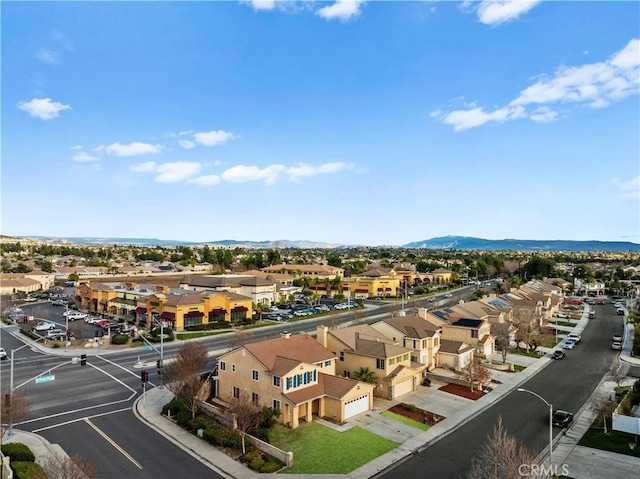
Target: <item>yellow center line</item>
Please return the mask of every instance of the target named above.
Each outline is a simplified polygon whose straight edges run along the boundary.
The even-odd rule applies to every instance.
[[[139,463],[121,447],[107,435],[88,419],[83,420],[91,427],[124,456],[136,466],[140,469],[143,469],[143,466]]]

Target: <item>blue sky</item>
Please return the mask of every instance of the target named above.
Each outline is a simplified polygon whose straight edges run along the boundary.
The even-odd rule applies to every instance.
[[[302,239],[344,244],[397,245],[449,234],[490,238],[595,240],[640,242],[640,104],[640,5],[636,2],[344,2],[2,2],[2,234],[10,235],[145,237],[191,241]]]

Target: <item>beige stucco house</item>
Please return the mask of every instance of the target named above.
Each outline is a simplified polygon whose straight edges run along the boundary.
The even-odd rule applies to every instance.
[[[336,355],[325,348],[311,336],[305,334],[297,335],[285,334],[280,338],[248,344],[224,354],[218,358],[218,399],[229,404],[243,392],[257,405],[277,408],[282,412],[277,421],[291,428],[298,428],[300,421],[311,422],[314,416],[328,419],[337,423],[343,423],[355,415],[372,409],[374,385],[335,375]]]

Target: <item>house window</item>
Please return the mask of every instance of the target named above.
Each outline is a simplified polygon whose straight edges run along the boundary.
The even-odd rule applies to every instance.
[[[259,394],[254,392],[253,394],[252,392],[252,402],[256,405],[260,404],[259,403]]]
[[[438,346],[439,344],[439,337],[434,337],[434,346]]]
[[[384,370],[385,368],[385,360],[380,358],[377,358],[376,361],[376,368],[380,370]]]
[[[234,398],[239,398],[240,394],[240,390],[239,388],[234,386],[232,392]]]
[[[474,338],[478,338],[478,330],[471,330],[471,337]]]
[[[226,371],[226,362],[224,361],[220,361],[219,364],[219,369],[222,371]]]
[[[279,400],[275,399],[273,399],[272,404],[272,408],[280,410],[281,408],[281,404]]]
[[[281,385],[281,378],[278,376],[274,376],[273,379],[273,386],[276,387],[280,387]]]
[[[325,367],[329,367],[331,365],[331,361],[325,361],[324,364]]]
[[[409,359],[409,354],[407,353],[405,354],[404,354],[402,359],[405,361]]]
[[[292,385],[292,379],[291,377],[287,377],[286,380],[286,390],[291,389]]]
[[[347,378],[350,378],[350,372],[346,370],[345,369],[343,376]]]
[[[236,365],[234,364],[232,364],[232,372],[236,373],[234,372],[236,372]]]
[[[339,356],[339,360],[342,361],[344,361],[344,353],[345,352],[341,351]]]
[[[259,379],[259,372],[256,370],[252,370],[252,378],[254,381],[258,381]]]
[[[390,358],[389,360],[389,364],[390,366],[394,364],[395,364],[395,358]]]
[[[184,318],[184,327],[186,327],[198,325],[202,324],[202,322],[203,316],[201,316],[189,317],[185,315]]]

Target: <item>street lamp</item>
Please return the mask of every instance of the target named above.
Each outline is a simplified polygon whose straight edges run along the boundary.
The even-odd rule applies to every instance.
[[[160,325],[160,330],[161,328],[160,335],[161,339],[160,350],[160,365],[162,369],[164,367],[163,356],[164,331],[164,321],[159,321],[155,318],[152,315],[152,319],[155,323]],[[163,385],[163,378],[161,375],[161,382]]]
[[[525,392],[535,396],[546,404],[549,408],[549,462],[550,470],[553,466],[552,459],[552,451],[553,445],[552,441],[553,435],[553,409],[552,405],[539,395],[532,391],[522,388],[517,388],[517,392]]]

